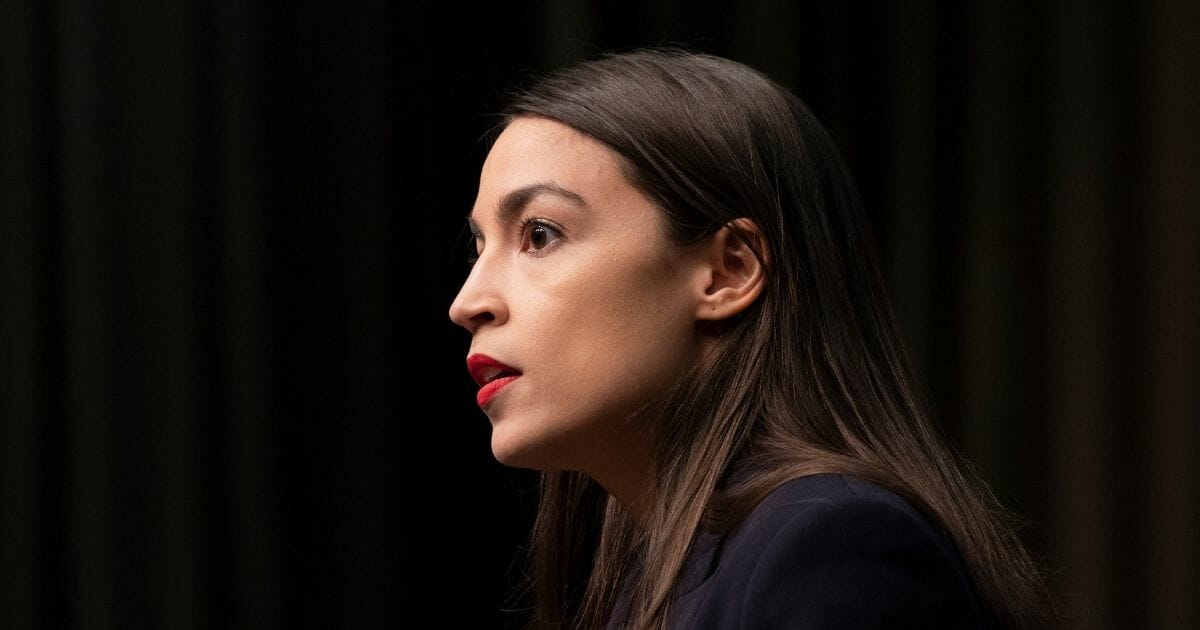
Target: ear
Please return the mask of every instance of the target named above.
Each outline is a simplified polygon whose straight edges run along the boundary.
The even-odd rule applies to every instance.
[[[699,299],[696,315],[698,320],[716,321],[731,318],[745,310],[757,299],[764,289],[766,281],[766,267],[755,255],[748,241],[753,241],[765,260],[769,255],[765,239],[757,226],[748,218],[739,218],[722,227],[701,245],[702,266],[700,280],[703,292]]]

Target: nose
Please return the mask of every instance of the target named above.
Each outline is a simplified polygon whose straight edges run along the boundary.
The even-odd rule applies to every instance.
[[[483,326],[489,324],[497,325],[503,323],[508,317],[507,308],[494,282],[490,282],[480,259],[473,268],[450,307],[449,314],[451,320],[474,334]]]

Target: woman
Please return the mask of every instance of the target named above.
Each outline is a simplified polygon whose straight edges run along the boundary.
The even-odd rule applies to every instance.
[[[1042,627],[1049,624],[1049,601],[1035,568],[986,490],[968,475],[935,432],[901,344],[850,179],[826,132],[798,99],[754,70],[729,60],[674,50],[645,50],[593,59],[547,77],[513,97],[482,170],[478,196],[469,218],[477,258],[449,314],[473,335],[467,367],[481,386],[477,402],[493,424],[492,449],[500,463],[544,471],[533,545],[535,626],[551,628],[910,628]]]

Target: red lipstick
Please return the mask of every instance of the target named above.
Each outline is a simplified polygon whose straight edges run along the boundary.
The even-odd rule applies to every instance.
[[[523,374],[518,370],[484,354],[472,354],[467,359],[467,367],[472,377],[481,387],[477,395],[477,404],[482,408],[497,394],[506,386],[519,378]]]

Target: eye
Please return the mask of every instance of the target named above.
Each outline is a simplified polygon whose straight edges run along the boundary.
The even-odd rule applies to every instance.
[[[466,249],[465,258],[468,270],[478,261],[481,247],[482,247],[482,235],[473,230],[468,236],[468,241],[466,245]]]
[[[528,219],[522,222],[520,231],[522,238],[521,250],[533,253],[537,253],[554,246],[562,239],[562,235],[558,228],[541,219]]]
[[[479,256],[475,243],[473,242],[467,251],[465,258],[468,268],[473,267],[478,260]]]

